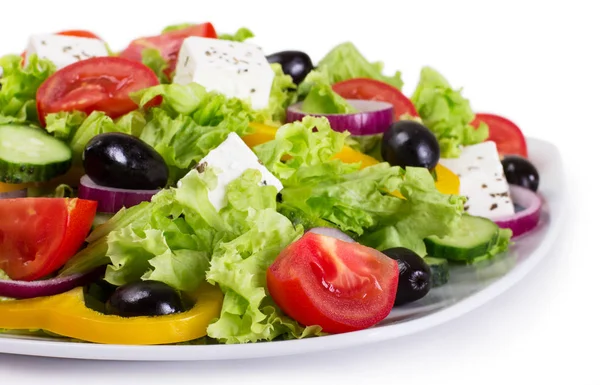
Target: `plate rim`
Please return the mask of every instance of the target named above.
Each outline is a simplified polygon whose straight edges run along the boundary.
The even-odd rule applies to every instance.
[[[558,234],[566,222],[565,217],[569,211],[569,193],[564,170],[564,162],[557,146],[548,141],[527,136],[528,147],[532,146],[542,148],[543,154],[536,154],[554,167],[554,179],[559,179],[558,187],[561,195],[560,204],[552,206],[549,226],[543,239],[527,259],[517,265],[508,273],[481,290],[447,307],[429,314],[397,324],[392,324],[354,332],[300,340],[264,342],[238,345],[172,345],[150,346],[92,344],[76,342],[29,339],[11,335],[0,335],[0,354],[91,360],[148,361],[194,361],[259,358],[274,356],[282,356],[334,350],[386,341],[417,333],[455,319],[478,308],[504,293],[532,271],[558,241]]]

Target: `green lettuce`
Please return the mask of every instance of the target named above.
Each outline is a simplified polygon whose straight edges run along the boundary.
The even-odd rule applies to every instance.
[[[440,145],[441,157],[450,158],[461,156],[461,146],[474,144],[482,142],[488,138],[489,134],[488,126],[483,122],[476,128],[470,124],[475,117],[468,100],[461,95],[462,89],[454,90],[444,77],[432,68],[424,67],[421,71],[420,80],[414,93],[411,98],[423,122],[436,136]]]
[[[139,136],[146,122],[143,113],[139,111],[133,111],[121,117],[114,120],[101,111],[94,111],[89,116],[82,112],[78,111],[63,112],[48,114],[46,118],[46,130],[56,137],[68,143],[73,153],[74,164],[81,163],[84,149],[88,142],[94,137],[102,133],[115,132],[119,132]]]
[[[268,107],[258,112],[254,120],[261,123],[274,126],[279,126],[285,123],[286,119],[286,111],[287,107],[295,102],[297,97],[296,92],[297,87],[294,83],[291,76],[285,74],[282,69],[281,65],[278,63],[272,63],[271,67],[275,73],[275,76],[271,88]]]
[[[150,111],[148,122],[140,134],[140,138],[153,147],[162,156],[170,170],[169,184],[172,184],[188,172],[190,168],[225,140],[229,133],[234,132],[241,136],[251,132],[249,125],[255,114],[248,104],[239,99],[227,98],[223,95],[216,92],[209,92],[203,87],[195,83],[191,83],[187,85],[172,84],[155,86],[139,92],[132,96],[140,105],[144,105],[157,96],[162,96],[163,100],[161,106]]]
[[[217,37],[222,40],[227,40],[232,41],[243,42],[248,39],[252,38],[255,36],[252,31],[251,32],[248,28],[242,27],[237,30],[234,34],[226,34],[226,33],[217,35],[219,36]]]
[[[368,78],[378,80],[389,84],[401,90],[404,83],[401,78],[401,73],[397,71],[393,76],[387,76],[382,73],[384,63],[378,62],[371,63],[360,53],[356,46],[349,42],[345,42],[335,47],[318,63],[317,67],[320,70],[326,69],[329,77],[329,83],[333,84],[339,82],[354,78]]]
[[[427,253],[422,239],[433,235],[442,237],[450,232],[458,223],[463,210],[463,198],[455,195],[446,195],[437,191],[434,181],[427,169],[407,167],[402,183],[398,185],[397,190],[407,199],[397,199],[402,202],[396,209],[392,223],[387,224],[383,223],[377,228],[364,234],[359,240],[362,244],[381,250],[396,247],[406,247],[423,256]]]
[[[157,76],[161,84],[167,84],[171,82],[170,78],[166,75],[165,70],[167,70],[169,66],[167,60],[162,56],[160,51],[155,48],[147,48],[142,51],[142,63],[151,69]]]
[[[365,244],[380,250],[397,246],[409,247],[421,255],[425,254],[423,239],[429,235],[446,234],[457,224],[463,209],[463,202],[460,197],[442,194],[435,187],[433,179],[427,169],[391,167],[388,163],[381,163],[359,171],[358,164],[346,164],[332,157],[343,148],[347,134],[332,131],[326,118],[305,117],[302,121],[288,124],[279,129],[274,140],[256,147],[255,151],[265,166],[282,181],[284,188],[280,193],[281,199],[280,207],[284,207],[287,214],[294,218],[300,217],[310,221],[314,218],[319,218],[333,224],[343,231],[353,234]],[[405,199],[390,195],[391,191],[400,191]],[[280,161],[284,156],[291,157],[285,161]]]
[[[164,28],[161,32],[161,34],[162,34],[183,29],[190,27],[196,24],[192,23],[179,23],[181,24],[170,25]]]
[[[28,64],[24,67],[21,66],[22,58],[17,55],[8,55],[0,58],[0,67],[2,67],[2,75],[0,79],[0,123],[30,123],[39,124],[39,119],[37,115],[36,102],[36,94],[39,87],[56,69],[54,65],[51,61],[44,59],[38,59],[37,55],[31,55],[28,59]]]
[[[327,68],[311,71],[304,80],[304,86],[310,89],[304,99],[302,106],[302,110],[307,113],[314,114],[346,114],[353,113],[357,111],[347,100],[333,91],[332,84],[329,79]]]
[[[513,234],[512,230],[508,229],[500,228],[496,242],[490,247],[486,253],[473,259],[470,263],[475,264],[488,260],[493,259],[497,255],[502,253],[508,250],[511,243],[511,239]]]

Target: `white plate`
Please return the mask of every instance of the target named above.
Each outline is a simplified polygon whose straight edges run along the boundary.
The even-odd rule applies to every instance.
[[[242,359],[303,353],[337,349],[391,339],[415,333],[451,320],[468,312],[491,300],[519,281],[543,259],[559,236],[568,204],[563,167],[558,149],[550,143],[535,139],[528,139],[530,157],[540,173],[540,192],[545,200],[541,223],[534,231],[519,238],[509,252],[496,258],[493,262],[475,267],[453,267],[449,284],[433,290],[423,299],[401,309],[394,310],[381,324],[369,329],[350,333],[301,340],[235,345],[179,346],[140,346],[106,345],[66,342],[50,338],[28,337],[4,334],[0,336],[0,353],[67,358],[105,360],[168,361]]]

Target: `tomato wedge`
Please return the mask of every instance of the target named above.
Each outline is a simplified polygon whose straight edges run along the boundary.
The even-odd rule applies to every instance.
[[[528,155],[526,140],[521,130],[516,124],[505,118],[497,115],[486,113],[477,113],[472,123],[473,127],[478,127],[481,122],[486,123],[489,127],[489,136],[488,140],[496,143],[498,152],[501,155],[519,155],[526,158]]]
[[[376,324],[385,318],[392,309],[396,294],[399,276],[399,270],[396,262],[378,251],[356,243],[345,242],[338,239],[309,232],[283,250],[276,260],[267,271],[267,284],[269,292],[279,307],[288,315],[303,325],[320,325],[326,333],[340,333],[364,329]]]
[[[332,86],[333,90],[341,96],[347,99],[375,100],[387,102],[393,105],[396,119],[400,119],[402,115],[407,114],[414,117],[418,117],[418,114],[411,100],[396,88],[386,83],[377,80],[365,78],[356,78],[336,83]]]
[[[36,95],[37,107],[40,120],[44,125],[44,115],[55,112],[79,110],[89,114],[94,111],[102,111],[112,118],[118,117],[138,108],[137,104],[129,97],[130,93],[159,84],[159,80],[151,69],[140,63],[117,57],[97,57],[77,62],[63,68],[51,75],[39,88]],[[147,106],[159,105],[160,99],[151,100]]]
[[[0,267],[11,279],[32,281],[41,278],[56,271],[70,258],[76,253],[83,243],[92,225],[96,212],[97,202],[79,199],[47,198],[19,198],[0,200]]]
[[[165,71],[168,75],[175,70],[178,53],[185,38],[192,36],[211,38],[217,38],[217,33],[214,27],[211,23],[204,23],[195,25],[178,30],[167,32],[160,35],[148,37],[144,37],[133,40],[125,50],[120,53],[120,56],[132,60],[142,62],[142,51],[148,48],[154,48],[159,50],[163,58],[168,61],[168,69]]]

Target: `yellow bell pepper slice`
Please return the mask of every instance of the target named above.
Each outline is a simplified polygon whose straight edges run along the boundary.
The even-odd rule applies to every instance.
[[[0,181],[0,193],[3,193],[16,191],[20,190],[25,189],[31,186],[31,184],[17,184],[1,183]]]
[[[435,184],[437,189],[444,194],[459,194],[459,178],[447,168],[438,163],[435,168],[437,179]],[[254,122],[250,122],[250,126],[254,129],[254,133],[247,135],[242,138],[249,147],[253,147],[275,139],[277,128],[272,126]],[[377,159],[346,146],[345,145],[341,152],[335,155],[334,157],[346,163],[361,163],[361,169],[380,163]],[[392,192],[392,195],[403,197],[399,192]]]
[[[60,335],[94,343],[105,344],[145,345],[169,344],[190,341],[205,336],[209,323],[219,315],[222,306],[223,296],[219,288],[205,283],[194,295],[195,303],[192,309],[182,313],[152,317],[124,317],[102,314],[85,306],[83,288],[79,287],[58,295],[20,300],[8,301],[0,303],[0,329],[22,330],[41,329]]]

